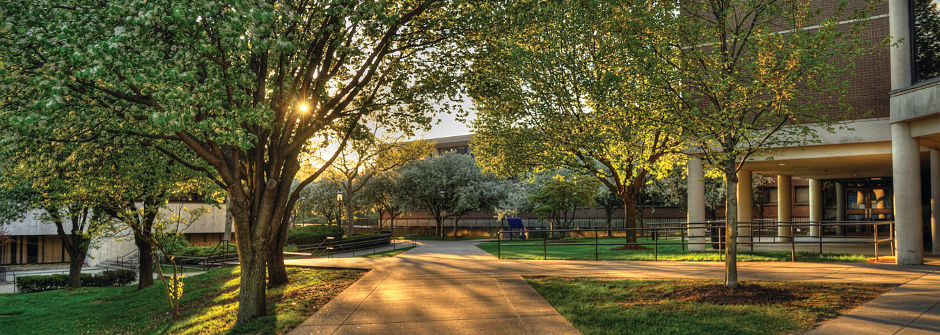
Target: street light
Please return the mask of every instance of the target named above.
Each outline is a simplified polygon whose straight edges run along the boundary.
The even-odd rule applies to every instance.
[[[342,226],[343,210],[343,191],[341,188],[337,193],[337,199],[339,206],[339,219],[338,219],[340,226]]]

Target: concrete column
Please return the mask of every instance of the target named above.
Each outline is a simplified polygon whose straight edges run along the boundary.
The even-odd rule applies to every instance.
[[[778,227],[777,235],[780,236],[780,241],[790,241],[791,231],[789,223],[792,219],[792,208],[793,204],[792,191],[792,177],[788,175],[777,175],[777,221],[778,221],[783,223]]]
[[[891,127],[892,147],[892,159],[895,227],[897,264],[904,265],[922,264],[923,250],[922,214],[921,205],[921,183],[919,153],[919,146],[916,140],[910,137],[910,125],[906,123],[892,123]]]
[[[835,182],[836,196],[836,220],[841,222],[845,222],[846,195],[845,184],[841,182]],[[845,235],[844,226],[840,224],[837,228],[837,234],[841,235]]]
[[[688,209],[688,215],[689,241],[694,244],[689,244],[689,250],[694,251],[704,251],[706,246],[705,244],[705,231],[704,222],[706,221],[705,202],[704,167],[702,161],[696,157],[688,161],[688,174],[687,183],[688,199],[687,203]]]
[[[737,191],[738,205],[737,213],[739,224],[750,225],[753,220],[752,172],[750,171],[740,170],[737,175],[738,179]],[[747,227],[740,227],[738,230],[738,242],[750,242],[751,228]]]
[[[905,88],[910,86],[912,82],[911,67],[911,50],[910,17],[909,0],[888,0],[889,20],[889,33],[892,43],[902,41],[898,46],[889,48],[891,83],[891,89],[893,90]]]
[[[930,153],[930,188],[931,230],[931,235],[932,247],[931,254],[934,256],[940,256],[940,151],[931,148]]]
[[[815,237],[821,237],[821,228],[819,225],[823,219],[822,192],[822,184],[820,179],[809,179],[809,199],[810,219],[811,223],[809,235]]]

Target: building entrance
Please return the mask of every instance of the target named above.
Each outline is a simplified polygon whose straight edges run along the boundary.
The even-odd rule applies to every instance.
[[[893,193],[890,185],[890,181],[872,180],[873,181],[850,182],[846,184],[846,191],[845,198],[846,200],[845,217],[847,221],[889,221],[894,219],[893,214]],[[846,233],[853,235],[868,235],[873,233],[872,226],[863,226],[846,226]]]

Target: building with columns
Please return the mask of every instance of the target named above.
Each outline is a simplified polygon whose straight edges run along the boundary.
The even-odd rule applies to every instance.
[[[839,221],[894,221],[897,263],[905,265],[922,264],[925,253],[940,256],[940,209],[937,202],[940,197],[940,9],[938,0],[889,0],[870,20],[866,36],[874,41],[890,36],[895,45],[875,52],[857,62],[857,72],[850,80],[848,101],[856,110],[872,112],[846,123],[834,133],[819,131],[819,143],[801,148],[780,148],[771,161],[757,157],[745,163],[739,175],[739,217],[742,222],[752,221],[751,178],[756,173],[766,176],[777,176],[777,221],[791,221],[793,202],[791,182],[795,176],[809,180],[809,221],[814,222]],[[702,161],[693,159],[688,162],[689,176],[688,221],[705,222],[704,186],[699,181],[703,175]],[[852,229],[874,229],[870,227],[847,226],[834,233],[847,235],[868,233]],[[825,233],[816,226],[811,226],[808,236],[817,237]],[[779,231],[778,235],[787,235],[790,231]]]

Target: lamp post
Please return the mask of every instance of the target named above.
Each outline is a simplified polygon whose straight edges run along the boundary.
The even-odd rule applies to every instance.
[[[342,226],[343,210],[343,192],[344,191],[341,190],[337,191],[337,199],[339,206],[339,216],[338,221],[340,226]]]

